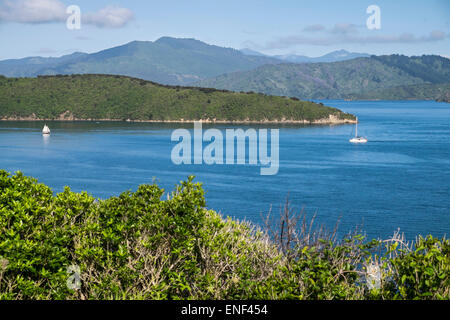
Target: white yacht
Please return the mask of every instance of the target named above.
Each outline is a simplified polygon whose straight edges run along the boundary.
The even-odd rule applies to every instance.
[[[48,126],[45,124],[43,130],[42,129],[42,134],[46,135],[50,134],[50,130]]]
[[[358,119],[356,119],[355,136],[349,140],[352,143],[366,143],[368,142],[367,138],[358,136]]]

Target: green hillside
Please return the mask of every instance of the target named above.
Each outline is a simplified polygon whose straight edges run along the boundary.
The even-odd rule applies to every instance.
[[[169,121],[191,120],[244,121],[313,121],[321,119],[329,119],[330,115],[335,119],[346,119],[353,120],[354,116],[323,105],[284,97],[270,96],[254,93],[239,93],[200,88],[166,86],[139,79],[121,76],[107,75],[73,75],[69,76],[41,76],[37,78],[10,78],[0,77],[0,118],[18,119],[22,118],[35,119],[97,119]]]
[[[396,54],[396,55],[373,56],[372,58],[381,62],[386,65],[403,70],[412,76],[419,78],[427,82],[434,83],[438,83],[449,82],[450,76],[450,59],[439,56],[431,55],[416,56],[408,57]]]
[[[413,98],[419,100],[440,100],[444,101],[446,96],[447,98],[450,93],[450,83],[440,83],[434,84],[427,83],[423,84],[420,84],[404,86],[397,86],[375,90],[367,92],[363,92],[356,94],[349,94],[344,98],[358,100],[407,100]]]
[[[428,84],[446,83],[450,82],[450,60],[439,56],[408,57],[398,55],[373,57],[368,58],[361,58],[345,61],[329,63],[295,64],[265,65],[250,71],[232,73],[223,75],[210,79],[198,82],[198,86],[211,87],[236,91],[252,91],[275,95],[282,95],[295,96],[302,99],[338,99],[350,96],[358,97],[360,94],[366,96],[372,95],[377,98],[384,99],[395,96],[391,94],[383,96],[383,89],[405,86]],[[438,97],[427,93],[422,93],[411,90],[398,95],[398,99],[420,99],[425,95],[429,98],[434,99]]]

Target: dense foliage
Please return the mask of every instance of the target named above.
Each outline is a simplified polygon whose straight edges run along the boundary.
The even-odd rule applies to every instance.
[[[205,88],[164,86],[151,82],[130,77],[107,75],[72,75],[70,76],[41,76],[37,78],[10,78],[0,77],[0,118],[12,118],[29,117],[33,119],[80,119],[151,120],[199,120],[214,119],[226,121],[296,120],[314,121],[334,115],[338,118],[354,119],[353,115],[344,113],[337,109],[305,101],[253,93],[237,93]]]
[[[316,238],[303,234],[289,233],[287,238],[269,237],[270,232],[264,232],[245,223],[223,218],[216,212],[205,209],[204,191],[199,183],[194,183],[191,177],[162,200],[164,191],[156,185],[141,185],[136,192],[124,192],[120,196],[98,201],[86,193],[73,193],[68,187],[61,193],[54,196],[50,188],[17,172],[14,176],[0,170],[0,299],[296,299],[450,299],[450,240],[431,238],[419,238],[415,245],[407,246],[398,237],[384,242],[377,241],[365,242],[363,237],[358,235],[349,236],[340,241],[333,241],[329,238]],[[80,286],[72,286],[78,282],[74,276],[80,274]]]
[[[392,67],[402,70],[414,77],[422,79],[427,82],[432,83],[440,83],[449,82],[450,76],[450,59],[439,56],[431,55],[416,56],[408,57],[403,55],[396,54],[392,55],[374,56],[372,58]]]
[[[416,87],[396,93],[396,87],[405,86],[450,83],[450,59],[439,56],[408,57],[399,55],[373,56],[369,58],[359,58],[340,62],[326,63],[290,64],[265,65],[252,70],[225,74],[198,82],[198,85],[208,87],[237,91],[252,91],[275,95],[281,95],[295,96],[302,99],[339,99],[351,97],[358,99],[363,99],[367,97],[381,99],[437,99],[439,91],[427,92],[428,86]],[[419,88],[418,92],[413,88]],[[447,90],[448,86],[443,88]]]
[[[430,100],[447,101],[444,99],[450,95],[450,82],[445,83],[408,85],[406,86],[398,86],[386,88],[353,94],[346,95],[345,98],[350,99],[356,99],[389,100],[407,100],[411,99],[426,100]]]

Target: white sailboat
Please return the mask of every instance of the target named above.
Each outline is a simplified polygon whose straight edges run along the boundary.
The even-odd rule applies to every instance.
[[[366,143],[369,141],[364,137],[362,137],[358,136],[358,119],[356,119],[355,136],[349,140],[352,143]]]
[[[43,130],[42,129],[42,134],[46,135],[50,134],[50,130],[48,126],[45,124]]]

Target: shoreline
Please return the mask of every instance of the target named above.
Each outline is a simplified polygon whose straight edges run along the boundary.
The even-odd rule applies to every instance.
[[[184,119],[174,120],[160,120],[118,119],[83,119],[71,117],[67,118],[41,119],[34,117],[12,117],[0,118],[0,121],[8,122],[9,121],[27,121],[40,122],[45,121],[68,122],[118,122],[141,123],[192,123],[200,121],[203,123],[232,124],[296,124],[315,125],[319,124],[326,125],[351,124],[357,123],[357,121],[352,119],[341,119],[331,114],[328,118],[323,118],[315,120],[289,120],[285,119],[279,120],[224,120],[208,119],[188,120]]]

